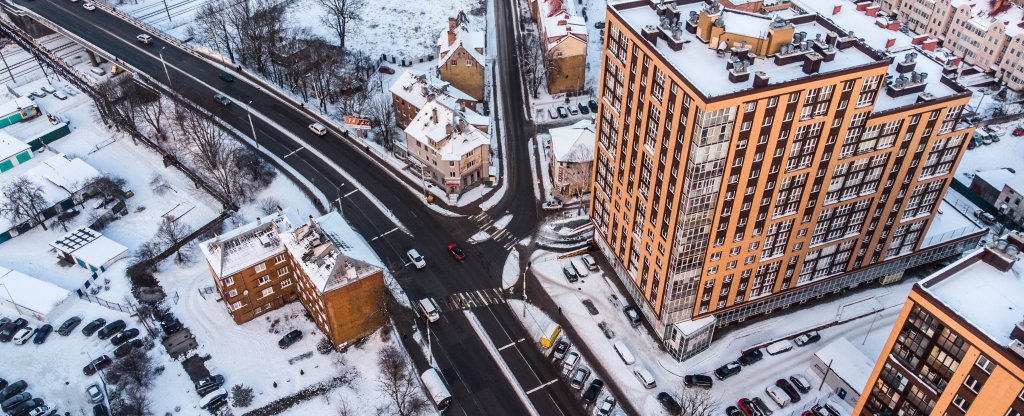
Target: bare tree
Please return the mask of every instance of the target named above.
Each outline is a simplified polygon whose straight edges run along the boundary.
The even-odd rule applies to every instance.
[[[132,77],[115,77],[107,80],[97,86],[98,98],[110,111],[111,122],[119,129],[136,129],[138,124],[139,109],[146,103],[158,98],[155,92],[139,84]]]
[[[123,387],[133,384],[144,389],[149,388],[153,382],[154,376],[152,359],[146,351],[139,349],[134,349],[126,356],[117,360],[106,370],[105,375],[108,382]]]
[[[355,22],[361,18],[360,14],[365,6],[366,0],[317,0],[326,11],[321,17],[321,21],[337,35],[339,48],[344,51],[346,44],[346,35],[348,34],[349,24]]]
[[[102,197],[105,205],[108,201],[119,200],[123,200],[127,199],[127,194],[126,190],[127,182],[122,178],[112,175],[104,175],[95,178],[88,182],[83,188],[85,195],[97,195]]]
[[[177,263],[188,263],[190,256],[182,250],[182,245],[184,240],[191,232],[188,226],[173,219],[165,218],[159,227],[155,238],[166,247],[175,249]]]
[[[189,27],[189,31],[197,40],[208,43],[212,43],[219,53],[222,51],[226,52],[231,62],[235,61],[234,55],[231,45],[231,36],[228,31],[227,14],[223,12],[228,6],[227,0],[215,0],[203,4],[198,11],[194,19],[194,24]]]
[[[392,346],[388,346],[380,351],[378,358],[378,365],[381,371],[378,388],[390,401],[387,408],[381,410],[401,416],[408,416],[419,415],[425,411],[427,403],[420,395],[418,383],[403,355],[398,349]]]
[[[175,119],[178,126],[178,153],[185,155],[201,175],[205,176],[218,191],[228,200],[234,202],[241,202],[248,199],[251,184],[243,174],[237,161],[243,151],[228,135],[212,117],[183,105],[178,105]]]
[[[271,0],[234,1],[229,3],[224,11],[228,25],[233,28],[237,41],[235,50],[241,63],[245,65],[252,65],[260,74],[268,74],[268,69],[270,52],[286,32],[285,21],[288,6],[293,2]]]
[[[389,151],[393,150],[397,134],[396,123],[397,122],[393,107],[393,103],[390,94],[382,94],[376,96],[370,103],[368,110],[373,120],[374,127],[374,131],[379,142]]]
[[[144,415],[151,414],[151,403],[145,388],[134,385],[130,385],[124,388],[120,388],[116,393],[111,395],[110,403],[112,414],[123,415]]]
[[[531,95],[535,98],[539,97],[540,86],[543,84],[545,75],[547,71],[543,50],[538,35],[532,32],[523,34],[520,43],[520,68],[524,75],[526,86]]]
[[[46,230],[46,225],[41,219],[43,211],[50,207],[44,195],[42,188],[25,177],[21,177],[10,182],[0,188],[0,193],[3,197],[3,202],[0,202],[0,214],[6,217],[16,224],[25,221],[37,222]]]
[[[721,407],[719,400],[713,396],[709,390],[703,389],[689,388],[684,386],[681,390],[680,397],[681,414],[692,416],[713,416],[717,414],[717,409]]]
[[[152,130],[152,134],[156,137],[158,143],[162,143],[167,139],[167,135],[165,121],[168,117],[165,102],[159,98],[141,104],[138,108],[139,118]]]

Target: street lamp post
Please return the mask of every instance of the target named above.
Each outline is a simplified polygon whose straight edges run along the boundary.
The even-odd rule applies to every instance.
[[[159,51],[158,53],[167,79],[167,83],[169,88],[171,87],[171,82],[168,69],[166,63],[162,54],[163,50],[167,48],[166,47],[162,47]]]
[[[523,317],[526,317],[527,304],[528,300],[526,289],[526,280],[528,271],[533,261],[528,261],[526,268],[524,270],[522,278],[523,282],[522,286],[523,302],[524,306],[523,307]],[[529,255],[529,253],[526,254]]]
[[[257,138],[256,133],[252,119],[251,114],[251,105],[253,101],[251,100],[247,103],[246,107],[248,119],[252,132],[252,137],[254,142],[257,149],[259,148],[259,144]]]

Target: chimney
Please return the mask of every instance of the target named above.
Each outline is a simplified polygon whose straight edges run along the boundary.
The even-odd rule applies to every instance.
[[[891,38],[886,41],[886,43],[884,49],[888,49],[894,46],[896,42],[896,40],[895,38]]]
[[[872,5],[867,7],[864,11],[867,16],[873,17],[877,17],[877,15],[881,8],[877,5]]]
[[[831,47],[835,46],[838,35],[835,31],[830,31],[826,34],[825,38],[825,42],[827,46]]]
[[[453,132],[453,125],[449,123],[448,125],[447,123],[445,127],[446,135],[450,136]]]
[[[1024,319],[1023,321],[1018,322],[1012,330],[1010,335],[1011,339],[1019,341],[1024,342]]]
[[[836,15],[840,13],[842,9],[842,5],[837,5],[833,7],[832,15]]]
[[[459,120],[458,121],[457,123],[458,130],[460,133],[465,131],[465,119],[461,117],[457,119]]]
[[[432,107],[431,117],[431,121],[433,124],[437,124],[438,122],[438,118],[437,109],[435,106],[433,109]]]
[[[758,88],[767,87],[769,83],[770,79],[769,75],[763,71],[756,71],[754,75],[753,87]]]
[[[856,4],[856,10],[859,11],[864,11],[871,5],[871,1],[862,1],[857,3]]]
[[[896,72],[903,74],[912,72],[915,68],[916,64],[916,53],[911,52],[905,55],[904,60],[897,63],[896,68]]]
[[[923,92],[925,93],[920,94],[917,99],[916,102],[917,103],[927,102],[935,100],[936,97],[932,94],[928,92]]]
[[[930,38],[926,41],[922,43],[921,48],[926,51],[934,52],[937,48],[938,44],[938,40]]]
[[[466,110],[466,106],[464,101],[460,101],[458,102],[460,109],[460,111],[465,112]]]
[[[346,262],[345,267],[345,275],[347,279],[355,279],[357,276],[357,272],[356,267],[349,262]]]
[[[812,52],[805,55],[802,71],[808,75],[817,73],[820,69],[824,57],[820,54],[816,52]]]
[[[648,25],[643,28],[641,33],[642,37],[652,44],[652,45],[656,45],[659,36],[657,27],[653,25]]]
[[[447,34],[448,46],[452,45],[456,39],[456,19],[449,17],[449,29]]]

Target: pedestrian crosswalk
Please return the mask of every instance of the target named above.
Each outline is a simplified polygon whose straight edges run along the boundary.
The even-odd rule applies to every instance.
[[[503,246],[506,251],[511,251],[517,243],[518,237],[517,237],[503,228],[500,229],[494,226],[495,220],[489,216],[485,211],[469,217],[470,221],[479,227],[480,230],[488,234],[490,239]]]
[[[442,311],[454,311],[463,310],[495,304],[501,304],[506,303],[505,293],[502,289],[496,288],[491,288],[473,291],[457,293],[434,299]]]

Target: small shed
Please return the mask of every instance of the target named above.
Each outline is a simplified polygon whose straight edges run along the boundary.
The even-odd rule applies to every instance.
[[[15,138],[6,132],[0,131],[0,173],[5,172],[31,159],[33,154],[29,145]]]
[[[60,316],[69,306],[72,302],[66,300],[71,296],[69,291],[51,283],[32,277],[20,272],[0,267],[0,309],[43,323],[51,323],[53,319]]]
[[[67,261],[72,262],[92,272],[93,280],[101,273],[105,271],[115,262],[126,257],[129,252],[126,247],[104,236],[99,232],[86,227],[82,227],[72,231],[51,244],[61,258]],[[90,283],[86,281],[85,288],[89,287]]]
[[[26,97],[19,97],[0,104],[0,129],[19,122],[30,119],[39,115],[39,110],[34,101]]]
[[[824,379],[824,383],[834,392],[837,397],[843,400],[852,407],[856,406],[874,368],[874,360],[871,360],[844,338],[838,338],[818,351],[812,356],[811,365],[812,369],[818,377]]]

